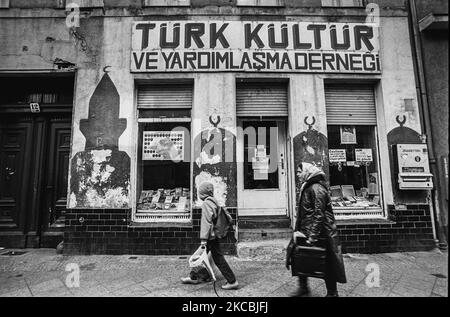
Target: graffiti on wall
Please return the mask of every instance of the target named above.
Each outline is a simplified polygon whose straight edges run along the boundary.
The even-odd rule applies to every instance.
[[[220,115],[215,118],[210,115],[209,120],[212,126],[202,131],[194,140],[194,151],[195,155],[194,168],[194,200],[198,204],[197,188],[202,182],[207,181],[213,183],[215,190],[215,196],[220,204],[227,207],[237,207],[237,194],[235,185],[237,182],[236,155],[235,151],[236,147],[236,138],[234,134],[226,129],[217,127],[221,120]]]
[[[118,139],[127,127],[127,119],[119,118],[120,96],[105,67],[103,76],[90,99],[88,119],[80,119],[80,130],[86,139],[85,151],[77,152],[71,161],[71,172],[69,200],[69,208],[129,208],[130,179],[130,159],[127,153],[118,150]]]
[[[304,119],[304,123],[308,126],[308,129],[295,136],[293,140],[294,154],[294,166],[298,166],[299,162],[305,162],[310,163],[323,169],[323,170],[328,176],[328,140],[326,136],[314,128],[316,121],[315,116],[312,116],[311,121],[307,115]],[[298,183],[297,181],[296,184],[297,192],[299,192]]]

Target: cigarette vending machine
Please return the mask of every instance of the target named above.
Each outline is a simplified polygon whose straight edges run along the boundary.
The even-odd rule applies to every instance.
[[[398,144],[394,146],[394,157],[398,161],[396,161],[399,189],[402,190],[428,190],[433,188],[433,176],[430,172],[428,155],[427,144]]]

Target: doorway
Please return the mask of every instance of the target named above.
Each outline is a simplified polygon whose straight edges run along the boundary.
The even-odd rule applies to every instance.
[[[67,194],[69,161],[71,138],[73,85],[73,76],[56,77],[42,76],[0,78],[0,85],[11,86],[0,99],[0,245],[9,248],[21,248],[54,247],[63,240]]]
[[[237,148],[238,170],[238,204],[239,216],[288,216],[288,192],[286,147],[286,120],[278,118],[274,119],[266,118],[263,119],[239,118],[238,123],[239,130],[243,133],[238,133]]]

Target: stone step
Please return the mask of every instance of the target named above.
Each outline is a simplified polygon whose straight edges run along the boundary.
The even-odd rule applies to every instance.
[[[261,241],[265,240],[284,239],[289,240],[292,236],[293,229],[287,228],[280,228],[258,229],[243,229],[239,226],[238,233],[238,241],[242,242],[247,241]]]
[[[286,257],[286,248],[289,242],[290,236],[289,239],[275,239],[260,241],[251,241],[239,242],[237,245],[237,254],[239,258],[251,260],[274,261],[285,261]]]
[[[289,228],[291,225],[291,221],[288,217],[284,216],[248,216],[246,217],[239,217],[239,228],[244,229],[261,229],[282,228]]]

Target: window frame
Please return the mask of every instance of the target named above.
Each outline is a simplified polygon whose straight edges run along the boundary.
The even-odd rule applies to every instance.
[[[364,8],[368,5],[366,0],[321,0],[321,6],[325,8]],[[352,4],[348,3],[349,1],[350,1],[354,2]],[[358,1],[360,1],[360,4],[355,3]]]
[[[365,125],[374,128],[374,136],[375,138],[374,143],[376,148],[373,154],[376,158],[377,164],[376,164],[378,176],[379,206],[367,207],[353,207],[349,206],[341,207],[337,207],[333,206],[333,211],[335,215],[336,219],[342,220],[351,219],[385,219],[385,210],[383,184],[382,180],[383,176],[381,170],[381,164],[380,145],[378,133],[379,130],[378,123],[375,125]],[[328,130],[328,126],[340,126],[336,124],[327,125],[327,132]],[[329,181],[331,185],[331,174]],[[328,140],[328,134],[327,137]]]
[[[134,131],[133,132],[136,141],[134,144],[134,158],[132,164],[132,174],[130,179],[132,186],[132,202],[131,217],[129,227],[192,227],[193,223],[193,211],[195,207],[195,203],[193,195],[194,193],[193,172],[194,168],[194,151],[193,126],[192,113],[190,117],[174,117],[166,118],[162,117],[156,118],[139,118],[140,111],[138,107],[138,92],[142,83],[135,81],[134,97],[135,111]],[[190,147],[189,177],[190,191],[190,211],[186,212],[186,216],[175,217],[169,213],[158,215],[152,215],[149,213],[142,213],[138,214],[137,209],[137,204],[140,194],[137,190],[140,175],[138,175],[139,153],[139,125],[143,123],[152,123],[150,122],[159,123],[167,122],[174,123],[190,123],[190,133],[189,137]],[[179,83],[179,80],[170,80],[166,83]],[[189,81],[194,91],[194,81]]]
[[[191,0],[143,0],[142,3],[142,7],[190,7],[191,5]]]
[[[236,6],[239,7],[285,7],[285,0],[236,0]]]

